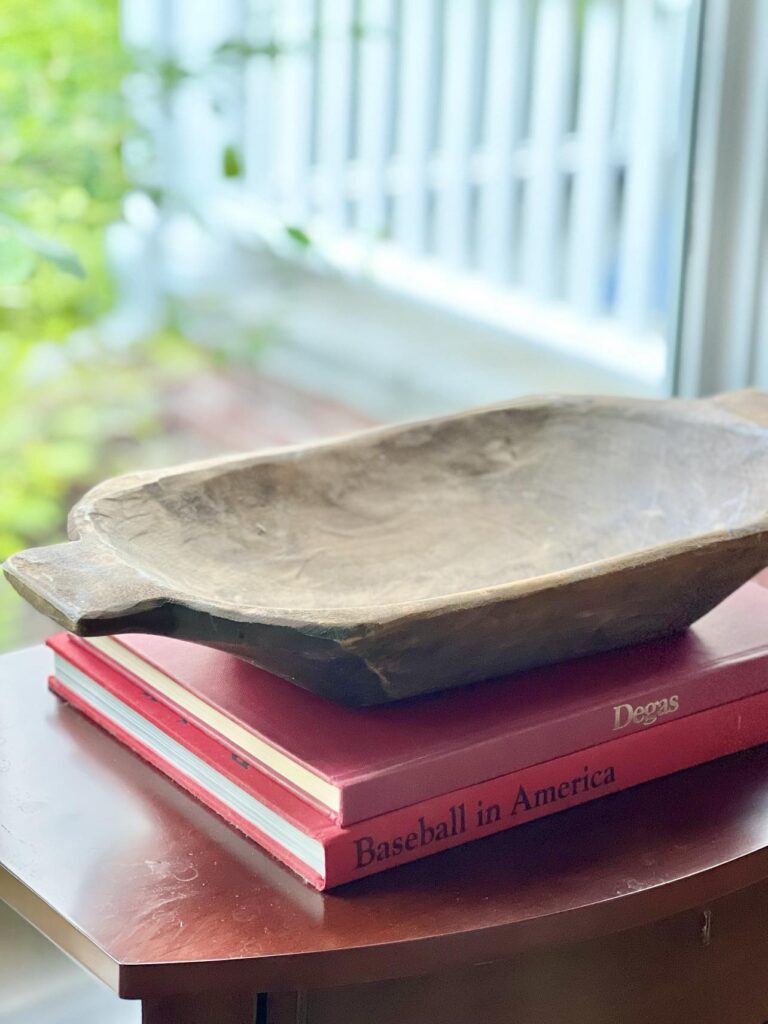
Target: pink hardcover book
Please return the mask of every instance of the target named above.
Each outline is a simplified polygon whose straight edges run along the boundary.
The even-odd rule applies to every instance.
[[[622,735],[607,742],[343,827],[254,766],[118,672],[72,650],[72,662],[60,655],[49,683],[52,690],[307,880],[314,888],[325,889],[456,846],[766,741],[768,737],[768,690],[665,723],[658,728]]]
[[[227,653],[165,637],[134,635],[85,639],[64,635],[52,639],[51,646],[64,657],[77,646],[139,683],[157,701],[167,705],[326,812],[344,826],[628,735],[655,729],[658,725],[768,689],[768,589],[756,579],[743,586],[684,634],[393,705],[353,709],[319,698]]]

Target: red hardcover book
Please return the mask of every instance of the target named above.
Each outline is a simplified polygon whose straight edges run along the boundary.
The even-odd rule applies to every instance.
[[[415,804],[344,828],[252,765],[119,673],[109,670],[97,681],[61,658],[56,666],[62,678],[50,677],[51,689],[321,890],[369,875],[692,766],[768,740],[768,692],[763,692],[668,722],[650,730],[631,733],[590,748]]]
[[[62,634],[49,642],[63,657],[72,659],[75,648],[99,658],[102,665],[114,665],[164,703],[196,722],[198,726],[348,825],[491,778],[590,747],[614,737],[649,731],[664,723],[768,688],[768,588],[751,580],[682,635],[398,704],[373,708],[348,708],[322,699],[223,652],[164,637],[132,635],[84,640]]]

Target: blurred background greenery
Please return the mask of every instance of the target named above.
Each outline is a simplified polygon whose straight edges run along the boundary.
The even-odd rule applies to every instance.
[[[128,44],[121,30],[119,0],[48,0],[42,5],[6,0],[0,6],[0,94],[3,98],[0,161],[0,561],[18,549],[65,539],[67,511],[93,483],[119,472],[348,429],[368,420],[336,404],[262,378],[257,361],[269,337],[274,311],[260,309],[238,318],[220,284],[237,278],[246,297],[255,272],[247,253],[227,247],[227,264],[217,250],[180,300],[168,278],[192,243],[216,244],[201,217],[163,175],[163,141],[132,115],[137,106],[149,115],[171,110],[174,98],[196,75],[207,82],[218,73],[213,103],[219,109],[227,100],[227,78],[244,58],[235,45],[224,45],[196,72],[169,57]],[[0,577],[0,650],[36,641],[52,630]],[[211,157],[223,181],[243,177],[238,150],[225,137]],[[302,228],[285,224],[278,233],[291,252],[305,252],[311,243]],[[183,237],[175,239],[170,257],[162,250],[164,235],[180,226]],[[171,166],[185,164],[170,148]]]
[[[114,299],[105,246],[105,231],[118,219],[127,185],[121,149],[131,127],[120,88],[129,63],[120,43],[117,3],[100,0],[52,0],[38,7],[22,0],[5,0],[0,7],[0,95],[4,96],[0,141],[0,488],[0,559],[22,547],[50,541],[65,534],[65,510],[93,481],[136,464],[155,461],[166,453],[163,445],[155,456],[150,445],[162,435],[162,394],[168,383],[211,359],[174,330],[156,330],[127,344],[116,344],[101,327]],[[24,607],[4,582],[0,591],[0,648],[22,640]]]

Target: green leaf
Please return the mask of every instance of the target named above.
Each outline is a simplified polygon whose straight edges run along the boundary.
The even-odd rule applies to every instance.
[[[277,59],[282,53],[286,52],[287,48],[279,45],[275,40],[257,44],[249,43],[243,40],[233,39],[220,44],[214,51],[214,58],[242,60],[261,57],[265,57],[271,60]]]
[[[34,269],[36,262],[34,255],[27,246],[14,236],[0,233],[0,283],[8,285],[20,284],[27,280]]]
[[[23,223],[4,213],[0,212],[0,225],[14,238],[38,256],[56,266],[64,272],[79,278],[85,278],[85,271],[76,253],[68,247],[54,240],[42,237]]]
[[[222,159],[223,172],[226,178],[238,178],[242,176],[242,167],[240,157],[237,151],[233,145],[229,144],[224,148]]]
[[[299,245],[305,248],[311,247],[313,243],[310,237],[301,227],[294,225],[286,225],[285,230],[287,235],[295,242]]]
[[[157,59],[154,54],[143,54],[135,52],[136,65],[154,74],[162,89],[167,92],[172,92],[192,76],[192,72],[177,61],[171,58]]]

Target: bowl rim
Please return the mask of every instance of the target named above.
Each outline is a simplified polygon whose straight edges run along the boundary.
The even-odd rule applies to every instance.
[[[89,540],[105,546],[125,566],[169,594],[154,604],[171,604],[237,622],[277,625],[305,631],[331,629],[336,637],[363,632],[369,625],[389,625],[415,618],[428,617],[524,598],[548,590],[653,564],[688,552],[768,534],[768,510],[733,528],[719,527],[600,559],[517,580],[406,601],[306,608],[230,603],[220,598],[209,598],[183,588],[167,575],[155,573],[143,562],[130,559],[123,548],[110,542],[109,532],[103,529],[101,504],[165,479],[199,474],[201,482],[219,476],[228,469],[244,468],[270,461],[309,458],[316,453],[345,446],[357,446],[418,429],[495,412],[545,408],[556,413],[564,408],[575,408],[588,413],[598,410],[624,413],[639,410],[663,410],[664,417],[702,423],[702,412],[715,429],[766,435],[763,425],[742,417],[710,399],[656,399],[572,395],[568,396],[532,396],[441,416],[417,419],[312,442],[218,457],[109,478],[88,491],[69,514],[70,540]]]

